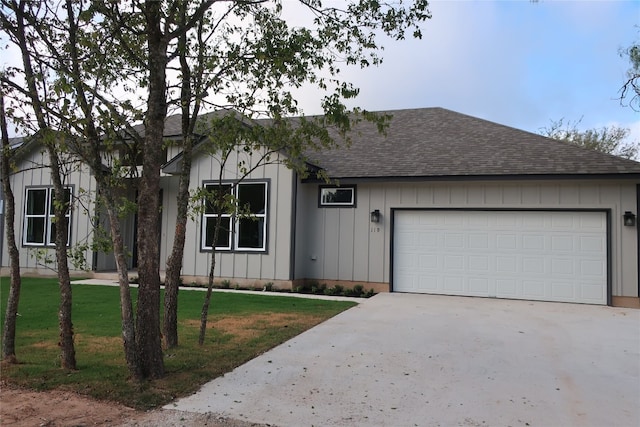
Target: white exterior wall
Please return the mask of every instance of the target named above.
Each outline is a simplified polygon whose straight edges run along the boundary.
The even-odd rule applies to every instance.
[[[50,275],[55,273],[50,266],[46,267],[35,258],[36,251],[43,249],[47,252],[48,257],[55,260],[55,251],[53,247],[47,248],[36,246],[24,246],[23,238],[26,188],[32,187],[53,187],[49,168],[41,165],[48,165],[48,155],[42,150],[35,150],[21,161],[19,166],[22,170],[12,175],[11,184],[15,199],[15,223],[16,241],[20,254],[20,265],[23,273]],[[63,180],[64,186],[72,186],[74,199],[71,218],[71,245],[91,243],[93,229],[90,219],[94,212],[95,182],[87,168],[76,163],[72,172]],[[9,267],[9,259],[5,232],[2,248],[2,267]],[[89,249],[84,254],[88,268],[91,268],[93,252]],[[69,265],[72,272],[82,273],[78,270],[73,270],[73,265]]]
[[[283,165],[271,164],[259,167],[248,176],[244,180],[268,180],[267,221],[267,252],[236,252],[220,251],[216,253],[216,266],[215,273],[216,279],[242,279],[267,281],[272,280],[291,281],[291,265],[294,173]],[[201,251],[201,219],[199,215],[195,220],[189,220],[187,226],[182,275],[207,278],[211,264],[211,251]],[[179,180],[178,176],[162,177],[163,197],[163,206],[161,240],[161,266],[165,265],[172,248],[177,210],[175,201]],[[217,158],[203,154],[195,159],[192,166],[191,181],[191,188],[201,187],[206,182],[216,181],[219,176],[220,167]],[[237,180],[240,176],[236,166],[241,158],[228,159],[228,167],[224,174],[224,180]],[[250,164],[251,156],[245,156],[245,160]],[[253,158],[258,158],[254,153]]]
[[[530,181],[512,182],[496,182],[469,183],[455,182],[409,183],[357,183],[357,208],[318,208],[318,184],[299,184],[299,189],[295,267],[295,279],[337,280],[390,283],[391,208],[448,208],[547,209],[611,209],[611,272],[613,296],[638,296],[637,248],[637,227],[623,227],[622,216],[625,211],[636,212],[636,182],[557,181],[553,182]],[[370,212],[378,208],[383,216],[379,224],[370,223]]]

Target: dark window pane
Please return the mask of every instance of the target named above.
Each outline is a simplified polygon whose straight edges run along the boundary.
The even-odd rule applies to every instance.
[[[322,188],[322,204],[353,204],[353,188],[346,188],[342,189],[338,188]]]
[[[43,244],[45,240],[45,217],[33,217],[27,219],[27,230],[26,243],[34,243]]]
[[[50,240],[47,244],[55,244],[56,232],[56,222],[52,220],[51,225]],[[69,244],[68,240],[69,238],[69,231],[70,233],[69,227],[69,223],[68,218],[65,218],[65,222],[67,226],[67,234],[65,244]]]
[[[248,213],[255,214],[264,214],[266,211],[266,196],[265,191],[266,183],[253,183],[251,184],[240,184],[238,187],[238,200],[239,208],[245,213],[247,213],[246,209],[248,208]]]
[[[239,220],[238,231],[238,246],[240,249],[245,248],[264,248],[264,218],[243,218]]]
[[[27,215],[45,215],[46,213],[47,189],[38,189],[34,190],[27,190]]]
[[[51,188],[50,194],[51,202],[49,206],[49,211],[50,215],[54,215],[55,213],[55,192],[53,188]],[[67,188],[65,190],[65,196],[66,208],[67,208],[66,212],[68,215],[69,211],[68,208],[69,208],[71,197],[71,189]]]
[[[210,214],[217,213],[218,211],[217,207],[221,207],[224,208],[224,199],[221,205],[217,198],[231,194],[232,185],[224,185],[220,186],[216,185],[206,186],[207,191],[210,195],[205,202],[205,213]]]
[[[219,232],[217,241],[215,247],[224,248],[230,248],[230,218],[226,217],[227,218],[221,218],[221,227]],[[207,218],[206,228],[205,247],[213,247],[212,243],[214,238],[215,229],[215,225],[217,222],[217,218]]]

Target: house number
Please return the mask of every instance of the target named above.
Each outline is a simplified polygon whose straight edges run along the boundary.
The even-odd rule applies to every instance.
[[[371,227],[370,231],[373,233],[377,233],[380,232],[380,227]]]

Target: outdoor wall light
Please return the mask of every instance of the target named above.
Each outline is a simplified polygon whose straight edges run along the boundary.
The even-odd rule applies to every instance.
[[[623,216],[623,220],[624,226],[628,226],[632,227],[636,225],[636,215],[630,211],[626,211]]]
[[[370,215],[370,221],[373,223],[379,223],[381,215],[379,210],[377,209],[373,211],[372,211]]]

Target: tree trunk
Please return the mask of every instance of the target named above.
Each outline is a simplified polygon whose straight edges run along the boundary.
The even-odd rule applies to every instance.
[[[198,342],[201,347],[204,343],[206,333],[206,329],[208,317],[208,312],[210,304],[211,298],[214,279],[214,273],[216,261],[215,260],[215,243],[217,240],[217,231],[218,225],[216,225],[216,230],[213,232],[216,236],[213,241],[213,248],[211,265],[209,273],[207,290],[205,296],[201,313],[201,321],[200,325]]]
[[[59,326],[60,333],[61,363],[62,368],[76,370],[76,365],[71,316],[72,304],[71,290],[67,258],[67,228],[65,216],[64,190],[60,174],[60,166],[57,155],[55,141],[46,118],[43,100],[40,95],[36,84],[37,76],[33,69],[25,31],[25,3],[20,3],[14,10],[16,18],[16,36],[21,52],[24,71],[29,96],[39,131],[39,138],[43,138],[49,155],[51,175],[54,183],[55,198],[58,202],[54,208],[54,213],[56,220],[56,234],[55,241],[60,293]]]
[[[17,363],[17,359],[15,350],[16,324],[18,309],[21,286],[21,280],[19,260],[19,252],[16,244],[15,235],[15,200],[10,183],[9,164],[10,149],[4,105],[4,97],[0,89],[0,121],[2,137],[1,165],[2,175],[1,177],[5,200],[5,218],[7,243],[10,262],[10,286],[5,315],[5,321],[3,330],[2,351],[2,359],[10,363]]]
[[[222,192],[219,192],[219,199],[217,204],[218,208],[218,213],[216,223],[214,230],[214,234],[212,246],[212,256],[211,265],[209,273],[207,291],[205,295],[205,298],[201,312],[201,320],[198,343],[201,347],[204,343],[209,309],[213,286],[216,261],[215,259],[216,251],[215,249],[221,226],[222,212],[221,208],[222,204],[221,201],[223,197]]]
[[[98,195],[103,198],[109,220],[111,237],[117,269],[120,294],[121,324],[125,358],[130,375],[136,379],[141,379],[142,375],[137,355],[135,322],[129,284],[127,263],[117,210],[116,193],[111,176],[107,175],[103,167],[101,147],[102,143],[100,134],[93,120],[92,106],[85,94],[80,65],[81,59],[78,50],[76,19],[72,0],[66,0],[66,7],[69,25],[69,53],[71,64],[70,75],[80,108],[84,115],[86,122],[85,132],[89,143],[83,146],[85,150],[81,155],[93,172],[98,190]]]
[[[60,164],[53,141],[47,141],[47,147],[50,159],[50,167],[54,188],[54,210],[56,229],[55,238],[56,256],[60,296],[60,303],[58,316],[59,320],[59,344],[61,351],[61,368],[71,370],[76,370],[76,363],[72,317],[72,293],[68,263],[67,248],[68,225],[66,219],[66,212],[70,208],[71,199],[67,205],[65,190],[62,183]]]
[[[184,145],[179,188],[177,198],[177,214],[173,246],[171,254],[167,262],[167,268],[165,278],[164,313],[163,327],[165,347],[169,349],[178,345],[177,319],[178,297],[178,293],[180,281],[180,274],[183,263],[186,228],[188,217],[189,189],[190,182],[192,137],[186,136]]]
[[[183,148],[182,166],[177,199],[177,214],[172,251],[167,263],[165,278],[165,285],[163,331],[164,345],[166,349],[178,346],[177,314],[178,306],[178,296],[180,281],[180,275],[183,263],[186,228],[188,218],[189,190],[192,158],[193,136],[192,136],[199,109],[199,102],[196,101],[193,115],[190,114],[191,98],[192,93],[191,86],[191,71],[186,57],[188,53],[187,44],[187,36],[185,32],[179,39],[180,60],[182,77],[181,96]],[[186,2],[182,10],[182,21],[186,23]]]
[[[160,170],[162,162],[164,123],[167,111],[166,96],[166,72],[167,58],[166,53],[167,45],[162,35],[161,25],[162,19],[162,4],[158,2],[145,2],[144,9],[148,32],[149,90],[145,123],[145,133],[143,151],[143,167],[138,208],[138,269],[139,283],[136,328],[137,348],[142,378],[161,378],[164,374],[164,369],[160,328],[160,292],[158,235],[160,207],[159,201],[160,187]]]
[[[130,375],[134,378],[138,380],[142,378],[141,369],[138,361],[136,345],[136,333],[133,308],[128,275],[128,269],[120,225],[120,220],[115,209],[116,203],[108,192],[105,204],[109,220],[109,224],[113,247],[113,251],[116,262],[120,292],[121,326],[125,358]],[[107,193],[103,189],[102,193]]]
[[[187,155],[185,149],[183,160],[183,169],[180,176],[180,181],[177,199],[177,206],[178,208],[172,252],[167,262],[167,266],[165,278],[164,313],[163,327],[165,347],[169,349],[178,345],[177,317],[178,301],[178,295],[180,280],[180,274],[183,262],[186,229],[186,225],[188,218],[188,209],[191,159],[189,150],[189,160],[186,159]]]

